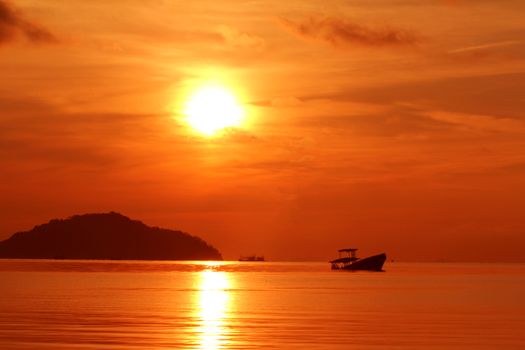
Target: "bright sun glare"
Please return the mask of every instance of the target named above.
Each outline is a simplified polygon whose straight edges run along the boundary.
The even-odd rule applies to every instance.
[[[244,111],[237,101],[232,92],[222,86],[216,85],[209,85],[198,89],[189,99],[185,107],[184,113],[186,117],[186,120],[191,127],[206,135],[212,135],[222,129],[230,127],[236,127],[240,125],[244,116]]]

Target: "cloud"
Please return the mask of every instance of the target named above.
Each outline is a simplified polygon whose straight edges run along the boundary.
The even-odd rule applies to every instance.
[[[0,0],[0,45],[14,41],[18,36],[22,36],[30,42],[35,44],[56,42],[57,40],[56,36],[40,25],[27,19],[17,10],[12,7],[9,3],[4,0]]]
[[[436,120],[457,125],[466,129],[478,131],[497,132],[504,133],[507,135],[511,135],[517,133],[522,135],[525,130],[525,123],[521,119],[499,117],[488,115],[484,115],[461,113],[455,113],[439,111],[432,111],[428,113],[430,117]]]
[[[372,104],[389,105],[412,104],[430,110],[437,110],[474,115],[489,115],[497,117],[524,119],[525,101],[522,94],[525,89],[525,72],[449,77],[408,82],[402,82],[367,88],[342,90],[339,94],[323,95],[315,96],[336,101],[349,101]]]
[[[383,46],[407,46],[417,44],[417,37],[411,31],[389,28],[387,27],[374,29],[359,25],[346,19],[333,17],[313,17],[313,16],[301,21],[294,21],[284,18],[279,18],[282,24],[296,34],[304,38],[325,42],[336,47],[348,47],[357,45],[364,46],[378,47]]]
[[[506,40],[508,41],[504,41],[491,43],[480,45],[466,47],[450,51],[449,53],[454,54],[467,52],[482,51],[498,48],[516,45],[522,43],[522,41],[512,40]]]
[[[222,25],[217,28],[224,42],[228,45],[234,48],[243,49],[254,49],[257,51],[262,51],[265,45],[265,41],[263,38],[244,32],[239,31],[238,29],[230,26]]]
[[[472,46],[463,47],[453,50],[447,52],[445,58],[453,62],[472,64],[473,62],[496,61],[500,61],[509,62],[515,60],[522,60],[525,56],[525,42],[518,40],[507,40],[503,41],[498,41]]]

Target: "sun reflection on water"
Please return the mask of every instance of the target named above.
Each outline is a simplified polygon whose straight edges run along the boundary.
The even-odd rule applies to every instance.
[[[200,323],[198,331],[200,338],[200,349],[205,350],[210,350],[223,349],[227,342],[227,330],[225,325],[225,321],[230,305],[230,298],[228,291],[230,284],[227,274],[228,273],[208,270],[201,273],[199,300],[199,315]]]

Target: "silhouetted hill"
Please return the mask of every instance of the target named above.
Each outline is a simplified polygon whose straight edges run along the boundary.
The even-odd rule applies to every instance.
[[[222,256],[217,249],[211,246],[201,239],[183,232],[148,226],[139,221],[132,220],[120,214],[113,213],[77,215],[64,220],[51,220],[49,223],[37,226],[30,231],[16,233],[7,240],[0,242],[0,258],[58,259],[104,259],[139,260],[222,260]]]

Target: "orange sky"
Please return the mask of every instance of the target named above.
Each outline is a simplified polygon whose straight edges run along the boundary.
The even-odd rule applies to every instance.
[[[397,260],[525,261],[525,7],[524,0],[485,1],[481,0],[228,1],[112,0],[102,1],[0,0],[0,239],[53,218],[88,212],[117,211],[148,224],[189,231],[216,245],[229,260],[248,253],[265,254],[270,260],[330,259],[340,247],[358,246],[364,254],[384,251]],[[247,112],[245,125],[208,137],[193,131],[181,118],[181,107],[194,87],[213,79],[233,90]]]

